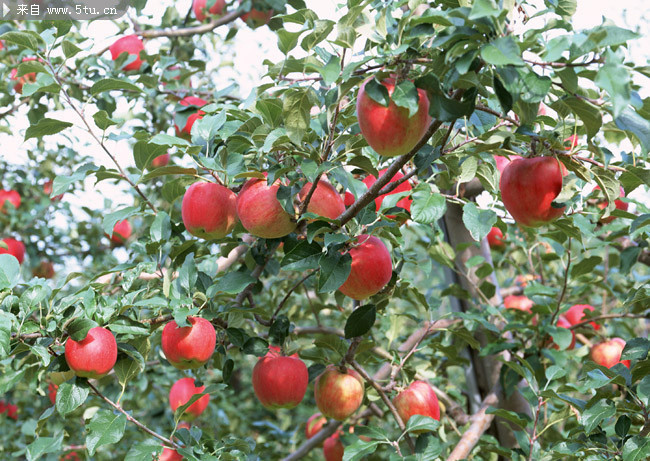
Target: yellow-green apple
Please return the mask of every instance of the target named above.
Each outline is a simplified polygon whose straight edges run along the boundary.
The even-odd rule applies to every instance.
[[[194,395],[199,395],[205,391],[205,386],[196,387],[194,383],[194,379],[189,377],[178,379],[170,389],[169,398],[171,410],[175,412],[177,408],[187,404]],[[183,414],[183,419],[192,420],[201,415],[205,410],[209,404],[210,394],[205,394],[188,407]]]
[[[562,190],[563,173],[566,171],[554,157],[537,157],[517,159],[508,164],[501,175],[500,186],[503,203],[516,222],[526,227],[538,227],[556,219],[564,213],[565,206],[557,207],[552,203]]]
[[[168,165],[168,164],[170,160],[170,155],[171,154],[167,153],[158,156],[153,159],[151,163],[151,168],[157,168],[162,167]]]
[[[628,203],[624,202],[618,199],[615,202],[615,208],[624,211],[628,211]],[[599,223],[606,224],[612,222],[615,218],[615,216],[607,216],[609,217],[599,219]],[[597,203],[598,208],[602,210],[606,208],[609,202],[606,200],[602,200]],[[619,197],[625,197],[625,192],[623,188],[624,187],[620,187],[620,193]],[[596,186],[593,190],[601,190],[600,186]]]
[[[59,386],[53,383],[49,383],[48,388],[48,395],[50,402],[51,400],[52,405],[54,405],[56,401],[56,397],[58,390]]]
[[[360,406],[363,400],[364,394],[364,386],[362,378],[355,370],[348,368],[343,371],[338,367],[330,364],[323,373],[317,377],[314,387],[316,404],[322,414],[327,417],[342,421],[352,415]]]
[[[299,359],[298,355],[286,356],[282,355],[281,349],[276,346],[270,346],[267,355],[259,358],[252,372],[252,381],[255,394],[264,407],[270,410],[285,408],[289,409],[297,406],[302,400],[306,392],[309,380],[309,376],[307,368],[303,361]]]
[[[244,228],[250,233],[258,237],[270,239],[284,237],[295,230],[296,224],[277,199],[277,194],[279,187],[279,180],[269,187],[266,179],[253,178],[246,182],[237,197],[236,204],[237,214]]]
[[[419,107],[417,113],[410,117],[408,108],[398,107],[392,99],[392,95],[395,89],[395,81],[392,77],[384,79],[381,83],[386,89],[391,98],[388,108],[372,99],[366,92],[366,87],[372,76],[362,83],[358,93],[356,111],[361,133],[370,146],[381,155],[391,157],[402,155],[411,151],[424,135],[431,121],[429,114],[429,102],[426,92],[418,88],[419,100]]]
[[[43,192],[48,196],[52,195],[53,187],[53,180],[49,180],[43,184]],[[64,194],[60,194],[50,198],[51,201],[59,201],[62,199],[63,195]]]
[[[55,274],[54,267],[52,263],[53,262],[42,260],[36,268],[34,268],[32,272],[33,276],[46,279],[52,279]]]
[[[177,136],[187,139],[191,139],[191,129],[196,120],[202,119],[206,112],[199,110],[199,109],[209,103],[204,99],[192,96],[187,96],[178,103],[183,107],[187,107],[189,109],[182,109],[175,114],[175,129]],[[179,126],[179,123],[183,126],[182,130]]]
[[[340,195],[330,183],[321,179],[317,185],[315,190],[308,204],[307,211],[330,219],[335,219],[345,211],[345,206],[343,200]],[[301,190],[298,195],[299,201],[304,201],[314,184],[308,182]]]
[[[364,234],[357,237],[355,245],[348,251],[352,258],[351,267],[351,272],[346,280],[339,289],[340,292],[347,296],[356,300],[363,300],[377,293],[388,284],[392,276],[392,260],[387,248],[379,238]]]
[[[409,192],[413,189],[408,181],[405,181],[392,191],[387,194],[383,194],[375,199],[376,209],[378,212],[380,209],[384,198],[390,195],[405,192]],[[411,195],[401,198],[395,205],[404,209],[408,212],[410,212],[412,201]],[[363,183],[369,188],[377,181],[377,176],[369,175],[363,179]],[[390,179],[389,184],[399,180],[405,176],[402,173],[398,172]],[[381,177],[388,169],[383,169],[378,172]],[[390,218],[396,218],[392,215],[386,215]]]
[[[103,377],[111,371],[116,362],[117,356],[117,345],[115,337],[108,329],[101,327],[94,327],[88,331],[87,335],[82,341],[76,341],[69,337],[65,345],[65,359],[70,369],[79,377],[95,379]]]
[[[23,264],[25,253],[25,246],[22,242],[17,240],[13,238],[3,238],[0,242],[3,242],[7,247],[6,249],[0,245],[0,254],[9,254],[13,256],[18,260],[19,264]]]
[[[248,26],[254,29],[262,26],[269,23],[275,12],[272,10],[263,11],[252,8],[250,11],[242,15],[241,18]],[[244,1],[240,0],[240,5]]]
[[[323,452],[325,461],[342,461],[344,454],[344,447],[341,441],[340,436],[340,431],[337,431],[323,442]]]
[[[505,244],[503,232],[497,227],[492,227],[490,231],[487,236],[487,240],[490,248],[495,249],[501,249],[505,248],[506,244]]]
[[[140,69],[143,62],[140,56],[140,52],[144,50],[144,45],[141,39],[137,35],[133,34],[122,37],[112,44],[109,48],[113,61],[117,60],[122,53],[126,53],[135,57],[134,60],[123,66],[122,70],[128,71]]]
[[[222,239],[232,231],[237,222],[236,197],[235,193],[223,186],[215,183],[201,182],[196,182],[189,187],[183,198],[181,211],[183,222],[188,232],[193,235],[207,240],[216,239]]]
[[[181,461],[185,458],[184,457],[178,453],[175,449],[164,447],[162,452],[157,459],[159,461]]]
[[[18,72],[18,68],[13,68],[9,77],[13,80],[18,82],[14,86],[15,92],[21,94],[24,84],[30,82],[36,82],[37,74],[33,72],[25,74],[20,77],[17,76]],[[33,61],[38,59],[35,57],[26,57],[22,59],[22,62]]]
[[[405,425],[411,417],[415,415],[420,415],[430,417],[436,420],[440,421],[440,411],[438,399],[433,389],[428,382],[419,380],[412,383],[404,390],[402,391],[393,399],[393,403]]]
[[[119,221],[114,225],[113,232],[109,239],[115,244],[118,245],[124,245],[131,235],[132,233],[132,227],[129,221],[125,219],[126,220]]]
[[[504,304],[505,308],[518,310],[532,314],[532,309],[534,302],[525,296],[511,295],[504,298]]]
[[[6,213],[8,209],[8,204],[12,205],[14,208],[19,209],[21,202],[21,197],[18,191],[14,190],[8,190],[0,189],[0,212]]]
[[[306,424],[305,431],[305,435],[307,439],[309,439],[317,434],[327,423],[327,418],[323,417],[321,413],[316,413],[311,416],[308,420]]]
[[[197,20],[203,22],[207,16],[218,16],[222,15],[225,10],[226,4],[225,0],[193,0],[192,9]]]
[[[631,364],[630,360],[621,361],[621,355],[626,343],[623,339],[617,337],[604,341],[592,346],[590,354],[592,360],[598,364],[605,367],[610,368],[619,363],[621,363],[629,369]]]
[[[187,327],[178,327],[177,323],[173,320],[166,324],[162,333],[161,345],[166,358],[175,367],[182,370],[198,368],[207,363],[215,349],[216,341],[216,333],[214,328],[208,320],[200,317],[188,317],[187,320],[191,325]]]
[[[578,304],[570,307],[564,314],[564,316],[571,326],[580,323],[585,316],[585,310],[593,312],[595,307],[587,304]],[[599,330],[601,326],[592,321],[590,324],[595,330]]]

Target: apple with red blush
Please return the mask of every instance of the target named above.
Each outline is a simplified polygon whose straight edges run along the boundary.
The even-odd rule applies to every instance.
[[[198,120],[202,119],[205,114],[200,108],[208,104],[208,101],[194,96],[187,96],[180,101],[179,104],[181,108],[177,110],[174,118],[176,135],[184,139],[191,140],[191,130],[194,123]],[[180,128],[181,125],[184,128]]]
[[[241,18],[248,26],[254,29],[260,27],[269,23],[275,12],[272,9],[264,11],[263,10],[259,10],[253,7],[250,11],[242,15]],[[244,0],[240,0],[240,4],[243,3]],[[253,6],[255,3],[253,0]]]
[[[169,153],[168,153],[157,156],[151,162],[151,168],[153,169],[162,167],[168,165],[171,157]]]
[[[296,229],[296,224],[291,215],[287,213],[278,200],[277,195],[280,184],[278,180],[269,186],[267,179],[252,178],[246,182],[236,198],[236,212],[244,228],[253,235],[261,238],[272,239],[284,237]]]
[[[122,67],[122,70],[127,71],[131,71],[140,70],[143,63],[143,61],[140,56],[140,52],[144,51],[144,45],[141,39],[136,34],[132,34],[120,38],[111,45],[109,49],[113,61],[115,61],[124,53],[129,55],[128,61],[133,55],[134,59],[132,61]]]
[[[621,363],[630,369],[631,363],[630,359],[621,361],[621,355],[626,343],[623,339],[616,337],[593,345],[590,352],[591,359],[598,364],[605,367],[610,368],[614,367],[616,364]]]
[[[182,200],[181,213],[183,222],[188,232],[193,235],[207,240],[222,239],[232,232],[237,222],[237,211],[236,206],[237,198],[234,192],[219,184],[208,182],[196,182],[189,187]]]
[[[585,311],[593,312],[595,310],[593,306],[586,304],[577,304],[570,307],[564,314],[564,316],[566,319],[572,326],[582,322],[585,315]],[[593,321],[589,323],[596,331],[600,329],[600,325],[599,325]]]
[[[118,353],[116,340],[114,336],[108,329],[99,326],[90,329],[85,338],[79,341],[68,338],[65,345],[65,359],[70,369],[74,372],[76,376],[94,379],[98,379],[108,374],[113,368],[116,362]]]
[[[186,377],[178,380],[171,387],[169,395],[169,400],[171,409],[174,413],[180,407],[188,403],[193,396],[202,394],[205,390],[205,386],[195,386],[194,378]],[[183,414],[183,417],[188,420],[193,420],[202,414],[208,406],[210,398],[210,394],[205,394],[199,398],[187,408]]]
[[[125,219],[117,222],[114,226],[112,235],[110,237],[111,242],[116,245],[124,245],[132,234],[132,227],[129,221]]]
[[[6,213],[10,206],[13,206],[13,208],[18,209],[21,203],[21,197],[18,191],[14,190],[8,190],[0,189],[0,213]]]
[[[384,200],[387,196],[412,191],[412,186],[408,181],[404,181],[392,191],[386,194],[382,194],[375,199],[376,210],[379,211]],[[404,196],[397,202],[395,206],[401,208],[410,213],[412,201],[411,195]],[[369,175],[362,180],[368,189],[376,182],[378,178],[372,175]],[[389,185],[394,182],[401,180],[404,176],[401,172],[397,172],[390,180],[388,184]],[[380,176],[384,175],[388,169],[383,169],[378,172]],[[387,215],[387,217],[394,219],[395,215]]]
[[[317,377],[315,382],[314,389],[315,398],[317,406],[323,416],[342,421],[351,416],[360,406],[363,400],[364,394],[364,384],[360,375],[354,370],[350,368],[343,369],[337,366],[329,365],[322,374]]]
[[[192,10],[197,20],[201,22],[205,21],[208,16],[214,17],[215,16],[221,16],[224,12],[226,8],[226,0],[193,0],[192,6]]]
[[[311,416],[308,420],[306,424],[305,431],[305,435],[307,439],[309,439],[317,434],[327,423],[327,419],[320,413],[316,413]]]
[[[532,314],[532,309],[534,302],[530,299],[525,296],[521,295],[510,295],[504,298],[504,305],[506,309],[512,309],[522,311],[527,313]]]
[[[13,256],[18,260],[19,264],[23,263],[25,255],[25,245],[20,241],[13,238],[5,238],[0,240],[7,248],[0,244],[0,254],[9,254]]]
[[[345,210],[344,202],[337,190],[327,181],[321,179],[318,183],[314,192],[311,197],[307,207],[307,211],[329,219],[337,219]],[[299,200],[303,203],[314,184],[307,182],[300,191],[298,195]]]
[[[206,364],[214,351],[216,344],[216,331],[209,321],[200,317],[186,317],[190,326],[182,327],[178,327],[177,323],[173,320],[166,324],[163,329],[162,336],[161,345],[166,358],[173,366],[181,370],[198,368]]]
[[[389,251],[380,239],[374,236],[364,234],[357,237],[353,245],[348,251],[352,259],[351,266],[351,270],[345,282],[339,287],[339,291],[350,298],[357,300],[362,300],[374,295],[383,289],[390,282],[392,275],[392,261]]]
[[[411,417],[415,415],[420,415],[432,418],[439,421],[440,419],[440,409],[437,396],[429,383],[425,381],[418,380],[410,384],[406,389],[402,391],[393,399],[393,403],[405,425]]]
[[[505,248],[506,244],[504,238],[503,232],[497,227],[492,227],[490,231],[487,236],[487,240],[489,245],[491,249],[501,250]]]
[[[280,347],[270,346],[266,355],[259,358],[252,372],[252,381],[254,393],[262,405],[269,410],[274,410],[283,408],[288,409],[295,408],[303,399],[306,392],[309,380],[309,376],[307,368],[303,361],[295,354],[288,356],[283,355]]]

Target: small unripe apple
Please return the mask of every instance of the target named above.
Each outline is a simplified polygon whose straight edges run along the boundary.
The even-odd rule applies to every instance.
[[[51,279],[55,276],[55,271],[52,262],[48,261],[41,261],[37,267],[33,269],[32,273],[34,277],[42,278],[47,279]]]
[[[504,168],[500,181],[500,187],[503,203],[516,222],[526,227],[537,227],[561,217],[566,207],[553,207],[553,202],[562,190],[563,173],[566,171],[554,157],[537,157],[535,158],[525,158],[514,160]]]
[[[620,362],[629,369],[632,361],[628,360],[621,361],[621,355],[626,343],[622,338],[612,338],[612,339],[601,342],[592,347],[590,355],[592,360],[598,364],[607,368],[611,368]]]
[[[341,441],[340,437],[340,433],[337,431],[323,442],[323,454],[326,461],[342,461],[344,454],[344,447]]]
[[[112,44],[109,48],[113,61],[117,60],[122,53],[126,53],[135,56],[135,60],[125,65],[122,69],[126,71],[139,70],[143,62],[140,56],[140,52],[144,50],[144,45],[142,41],[138,36],[133,34],[122,37]]]
[[[595,307],[587,304],[579,304],[570,307],[564,314],[564,316],[571,326],[580,323],[585,316],[584,310],[587,310],[593,312]],[[590,324],[595,330],[599,330],[601,326],[592,321]]]
[[[426,92],[418,88],[419,100],[418,112],[409,118],[409,109],[397,106],[391,98],[388,108],[370,98],[365,89],[372,76],[362,83],[358,93],[356,110],[361,133],[371,147],[381,155],[391,157],[402,155],[411,151],[422,138],[426,132],[432,119],[429,115],[429,102]],[[395,88],[395,80],[390,77],[381,82],[391,97]]]
[[[0,189],[0,213],[6,213],[10,204],[12,206],[16,209],[20,208],[21,201],[21,197],[18,191],[14,190],[6,190]]]
[[[187,320],[192,326],[179,328],[176,322],[173,320],[166,324],[163,330],[162,335],[161,345],[166,358],[173,366],[179,369],[191,369],[198,368],[207,363],[215,349],[216,341],[216,333],[214,328],[208,320],[200,317],[188,317]]]
[[[168,165],[168,164],[170,160],[170,155],[171,154],[168,153],[157,156],[151,162],[151,168],[153,169],[161,167]]]
[[[187,96],[180,101],[179,104],[184,107],[192,107],[196,109],[194,113],[193,111],[187,118],[184,118],[187,110],[180,111],[175,115],[175,119],[182,118],[180,123],[184,123],[182,130],[175,121],[175,128],[177,136],[187,139],[191,139],[191,129],[196,120],[202,119],[205,112],[198,109],[208,104],[208,101],[194,96]]]
[[[497,227],[492,227],[490,231],[487,236],[487,240],[490,248],[495,249],[501,249],[505,248],[506,244],[504,240],[504,236],[502,231]]]
[[[55,201],[59,201],[62,199],[63,195],[64,194],[60,194],[52,197],[51,196],[53,189],[53,180],[49,180],[43,184],[43,191],[46,195],[50,196],[50,200],[54,202]]]
[[[88,331],[86,338],[81,341],[75,341],[69,337],[65,345],[65,359],[70,369],[74,371],[77,376],[95,379],[101,378],[111,371],[116,362],[118,350],[116,340],[113,334],[105,328],[101,327],[94,327]]]
[[[22,90],[25,83],[31,82],[35,82],[37,78],[37,74],[34,72],[27,73],[20,77],[18,77],[18,68],[13,68],[9,77],[13,80],[17,80],[17,82],[14,86],[14,91],[19,94],[22,94]],[[26,57],[22,59],[22,62],[33,61],[38,59],[35,57]]]
[[[514,309],[518,310],[532,314],[532,309],[534,302],[525,296],[511,295],[504,298],[504,304],[505,308],[510,309]]]
[[[253,178],[246,182],[237,197],[236,204],[237,214],[244,228],[250,233],[258,237],[269,239],[284,237],[295,230],[296,224],[277,199],[277,194],[279,187],[279,181],[269,186],[266,179]]]
[[[279,347],[271,345],[267,354],[263,357],[259,358],[252,372],[252,381],[255,394],[264,407],[270,410],[285,408],[289,409],[297,406],[303,399],[307,389],[309,378],[307,367],[299,358],[297,354],[290,356],[283,356]]]
[[[411,417],[415,415],[420,415],[430,417],[436,420],[440,421],[440,411],[438,399],[433,389],[427,381],[413,381],[406,389],[401,392],[393,399],[393,403],[405,425]]]
[[[222,15],[225,10],[226,4],[226,0],[193,0],[192,9],[197,20],[201,22],[205,21],[207,15],[212,16],[218,16]],[[212,4],[211,5],[208,10],[208,3]]]
[[[384,198],[390,195],[406,192],[410,192],[412,188],[411,184],[407,181],[405,181],[394,190],[386,194],[381,195],[375,199],[376,209],[378,212],[380,209]],[[412,199],[410,195],[402,198],[395,205],[404,209],[409,213],[411,209]],[[372,175],[369,175],[363,179],[363,183],[369,188],[376,182],[378,178]],[[398,171],[390,180],[388,184],[400,180],[405,176]],[[383,169],[378,172],[381,177],[388,169]],[[394,219],[395,215],[387,215],[387,217]]]
[[[340,195],[330,183],[320,179],[307,207],[307,211],[330,219],[337,219],[345,210],[345,206],[343,200]],[[312,183],[307,183],[301,190],[298,195],[299,201],[304,201],[313,185]]]
[[[262,11],[252,8],[249,12],[242,15],[241,18],[248,26],[254,29],[262,26],[269,23],[274,14],[273,10]],[[244,1],[240,0],[240,5]]]
[[[624,211],[628,211],[628,203],[624,202],[618,199],[615,202],[615,208]],[[613,216],[607,216],[609,217],[599,219],[599,223],[606,224],[611,222],[617,217]],[[602,200],[597,203],[598,208],[602,210],[606,208],[609,202],[606,200]],[[625,197],[625,192],[623,188],[624,187],[620,187],[620,193],[619,197]],[[593,190],[601,190],[600,186],[596,186]]]
[[[204,392],[205,386],[195,387],[193,378],[188,377],[179,379],[175,382],[170,390],[169,396],[170,406],[173,411],[189,402],[193,396]],[[197,400],[184,411],[183,418],[188,420],[192,420],[201,415],[205,410],[209,403],[210,395],[206,394]]]
[[[19,264],[23,264],[25,253],[25,246],[22,242],[17,240],[13,238],[5,238],[1,240],[7,247],[6,249],[0,245],[0,254],[9,254],[13,256],[18,260]]]
[[[165,447],[164,448],[161,454],[157,459],[159,461],[181,461],[185,458],[174,449],[166,447]]]
[[[124,245],[131,235],[132,233],[132,227],[129,221],[125,219],[126,220],[118,221],[114,226],[113,232],[109,239],[115,244],[118,245]]]
[[[348,251],[352,258],[351,271],[347,279],[339,289],[340,292],[347,296],[356,300],[363,300],[381,291],[388,283],[392,276],[392,262],[390,254],[388,250],[381,240],[376,237],[363,234],[356,239],[356,244]]]
[[[58,389],[59,386],[53,383],[49,383],[48,388],[48,396],[53,406],[56,402],[56,397]]]
[[[231,233],[237,222],[237,212],[236,207],[237,197],[234,192],[223,186],[215,183],[197,182],[189,187],[183,198],[181,211],[183,222],[188,232],[193,235],[207,240],[216,239],[221,239]]]
[[[305,435],[307,439],[309,439],[317,434],[327,423],[327,419],[319,413],[315,413],[315,414],[311,416],[308,420],[306,424],[305,431]]]
[[[323,373],[317,377],[314,385],[315,399],[318,408],[323,415],[327,417],[342,421],[346,419],[354,413],[360,406],[363,400],[364,394],[364,386],[362,378],[355,370],[348,368],[344,372],[338,367],[330,364]]]

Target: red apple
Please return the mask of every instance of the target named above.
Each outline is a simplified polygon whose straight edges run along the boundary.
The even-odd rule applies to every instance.
[[[553,157],[537,157],[513,160],[504,170],[501,176],[500,187],[503,203],[516,222],[524,226],[537,227],[556,219],[564,213],[565,207],[557,208],[552,205],[553,200],[561,193],[564,168],[560,166],[559,161]]]
[[[82,461],[77,452],[76,451],[72,451],[60,457],[60,461]]]
[[[326,461],[342,461],[344,454],[344,447],[340,439],[340,432],[337,431],[323,442],[323,451],[324,457]]]
[[[306,424],[305,431],[305,435],[307,439],[309,439],[317,434],[327,423],[327,419],[319,413],[315,413],[315,414],[311,416],[308,420]]]
[[[578,136],[576,135],[572,135],[564,140],[565,148],[565,150],[570,151],[575,148],[578,144]]]
[[[299,358],[297,354],[290,356],[283,356],[279,347],[270,345],[267,355],[258,359],[252,373],[252,381],[255,394],[264,407],[270,410],[274,410],[282,408],[294,408],[302,401],[307,389],[309,378],[307,367]]]
[[[43,191],[46,195],[50,196],[53,190],[53,180],[49,180],[43,184]],[[63,195],[64,194],[60,194],[50,198],[51,201],[59,201],[62,199]]]
[[[34,277],[42,278],[47,279],[51,279],[54,277],[55,273],[53,264],[49,261],[41,261],[37,267],[33,269],[32,273]]]
[[[50,402],[51,400],[52,405],[54,405],[56,401],[56,397],[58,389],[59,386],[53,383],[49,383],[48,388],[48,395]]]
[[[355,370],[348,368],[344,372],[338,367],[330,364],[323,373],[316,378],[314,387],[316,404],[321,413],[326,417],[332,418],[340,421],[344,420],[353,414],[360,406],[363,400],[364,394],[364,386],[362,378]]]
[[[93,379],[97,379],[103,377],[111,371],[116,362],[117,356],[117,344],[114,336],[108,329],[101,327],[94,327],[88,331],[86,338],[81,341],[75,341],[69,337],[65,345],[65,359],[70,369],[79,377],[84,377]]]
[[[438,399],[432,387],[425,381],[413,381],[406,389],[401,392],[393,399],[393,403],[405,425],[411,417],[415,415],[420,415],[430,417],[436,420],[440,421],[440,411]]]
[[[241,18],[248,26],[254,29],[262,26],[269,23],[274,14],[274,10],[262,11],[252,8],[249,12],[242,15]],[[240,5],[244,1],[240,0]]]
[[[237,214],[244,228],[250,233],[258,237],[269,239],[284,237],[295,230],[296,224],[277,199],[277,192],[279,188],[279,181],[269,186],[266,179],[253,178],[246,182],[237,197],[236,204]]]
[[[381,240],[376,237],[363,234],[356,239],[356,244],[348,251],[352,258],[351,271],[348,277],[338,290],[343,294],[356,300],[363,300],[377,293],[387,285],[392,276],[392,262],[390,254],[388,250]]]
[[[492,227],[490,231],[487,236],[487,240],[490,248],[495,249],[501,249],[505,248],[506,244],[504,240],[504,236],[502,231],[497,227]]]
[[[226,4],[225,0],[193,0],[192,9],[197,20],[203,22],[207,18],[206,13],[211,16],[219,16],[223,14],[225,10]],[[208,10],[208,1],[211,5]]]
[[[25,253],[25,246],[22,242],[12,238],[5,238],[0,241],[4,243],[8,248],[6,249],[0,246],[0,254],[9,254],[13,256],[18,260],[19,264],[23,264]]]
[[[207,240],[216,239],[221,239],[230,234],[237,222],[237,213],[236,206],[237,198],[234,192],[223,186],[215,183],[197,182],[190,186],[183,197],[181,210],[183,222],[188,232],[193,235]]]
[[[13,68],[9,77],[13,80],[17,80],[17,83],[13,86],[16,93],[22,94],[23,84],[30,82],[35,82],[37,78],[37,74],[35,72],[27,73],[20,77],[17,76],[18,72],[18,68]],[[38,59],[35,57],[26,57],[22,59],[22,62],[33,61]]]
[[[571,326],[580,323],[585,316],[584,310],[594,311],[594,307],[590,305],[586,304],[580,304],[570,307],[569,309],[564,315],[564,316]],[[599,330],[601,326],[594,322],[590,322],[590,324],[595,330]]]
[[[176,322],[173,320],[166,324],[163,330],[161,345],[164,353],[168,361],[175,367],[179,369],[193,369],[203,366],[211,357],[216,345],[216,333],[214,328],[208,320],[200,317],[188,317],[187,319],[191,326],[179,328]]]
[[[622,201],[617,199],[615,202],[615,208],[624,211],[628,211],[628,203]],[[606,218],[601,218],[599,221],[600,223],[605,224],[612,222],[616,217],[614,216],[609,216]],[[602,210],[606,208],[609,202],[606,200],[602,200],[597,203],[598,208]],[[623,188],[624,187],[620,187],[620,193],[619,197],[625,197],[625,192]],[[596,186],[593,190],[601,190],[600,186]]]
[[[384,198],[389,195],[405,192],[409,192],[413,189],[408,181],[405,181],[394,190],[386,194],[381,195],[375,199],[376,209],[378,212],[380,209]],[[395,205],[404,209],[408,212],[410,212],[412,201],[412,199],[409,195],[400,199]],[[369,188],[376,182],[378,178],[372,175],[370,175],[363,179],[363,183]],[[400,180],[404,175],[398,171],[390,180],[389,183]],[[378,172],[381,177],[388,169],[383,169]],[[390,218],[395,218],[395,216],[387,215]]]
[[[175,449],[164,447],[163,451],[156,460],[160,461],[181,461],[185,458],[184,457],[178,453]]]
[[[509,157],[499,156],[495,156],[495,158],[496,166],[499,172],[502,173],[506,166],[510,164],[513,161],[517,159],[521,159],[523,157],[516,155],[510,155]]]
[[[113,61],[117,60],[122,53],[127,53],[135,56],[135,60],[124,66],[122,69],[126,71],[139,70],[143,62],[140,56],[140,52],[144,50],[144,45],[142,41],[138,36],[133,34],[122,37],[112,44],[109,48]]]
[[[6,190],[0,189],[0,213],[6,213],[8,209],[7,203],[11,204],[15,209],[19,209],[21,202],[21,197],[19,193],[15,190]]]
[[[330,183],[320,179],[308,205],[307,211],[330,219],[337,219],[345,210],[345,206],[343,200],[340,195]],[[304,201],[312,186],[312,183],[307,183],[301,190],[298,195],[299,201]]]
[[[545,106],[544,104],[540,102],[538,110],[538,116],[543,116],[547,115]]]
[[[504,304],[505,308],[510,309],[514,309],[518,310],[532,314],[532,309],[534,302],[525,296],[509,295],[504,300]]]
[[[117,222],[114,227],[113,234],[109,237],[113,243],[117,245],[124,245],[132,233],[132,226],[128,220],[123,220]]]
[[[345,207],[348,207],[352,205],[355,201],[356,200],[353,194],[347,191],[346,190],[344,197],[344,203]]]
[[[205,112],[197,109],[199,109],[207,104],[207,101],[197,97],[191,96],[187,96],[179,102],[180,106],[195,108],[198,110],[190,114],[185,120],[182,114],[186,114],[188,110],[179,111],[175,117],[176,118],[182,118],[186,122],[181,130],[176,122],[175,124],[175,128],[177,136],[187,139],[191,139],[191,129],[196,120],[202,119]]]
[[[176,381],[170,390],[169,397],[171,410],[175,412],[177,408],[184,405],[189,402],[194,395],[201,394],[205,390],[205,386],[196,387],[194,384],[194,378],[186,377]],[[209,403],[210,396],[207,394],[197,400],[185,410],[183,416],[185,419],[192,420],[201,415],[205,410]]]
[[[168,152],[167,154],[163,154],[156,157],[152,160],[151,164],[151,168],[157,168],[162,167],[168,165],[168,164],[170,160],[170,155]]]
[[[607,368],[611,368],[617,364],[620,363],[624,364],[629,369],[631,364],[630,360],[626,360],[622,361],[620,360],[622,352],[626,344],[624,340],[620,338],[612,338],[612,339],[601,342],[592,347],[590,355],[592,360],[598,364]]]
[[[17,406],[4,401],[5,400],[0,400],[0,414],[7,413],[7,416],[12,419],[17,420],[18,419],[17,410],[18,410]]]

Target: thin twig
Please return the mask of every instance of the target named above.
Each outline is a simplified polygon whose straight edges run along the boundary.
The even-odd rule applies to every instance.
[[[208,23],[190,27],[173,29],[172,28],[148,30],[138,33],[141,37],[146,38],[171,37],[185,37],[198,35],[207,33],[212,31],[219,26],[225,25],[234,21],[246,12],[242,11],[237,11],[237,10],[217,18],[213,19]]]
[[[299,287],[309,278],[315,274],[318,270],[314,270],[310,272],[300,280],[292,287],[290,289],[285,295],[279,304],[271,318],[271,323],[275,319],[281,310],[284,305],[287,301],[292,293]]]

